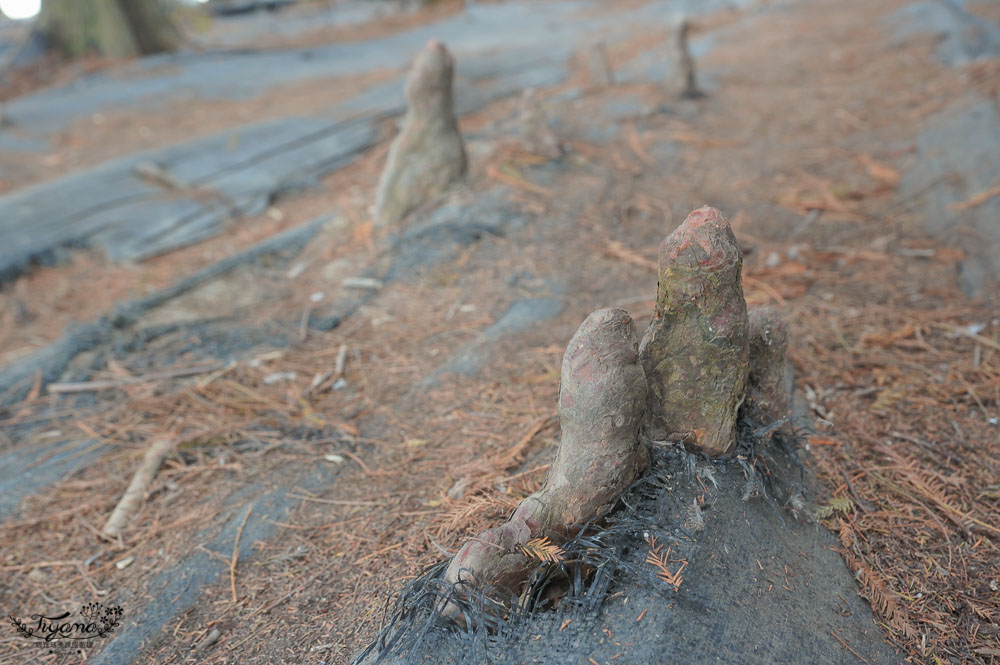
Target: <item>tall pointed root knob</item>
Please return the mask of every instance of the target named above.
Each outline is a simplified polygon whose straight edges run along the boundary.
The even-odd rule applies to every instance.
[[[748,316],[741,283],[742,256],[729,223],[719,210],[703,207],[691,213],[679,227],[664,240],[660,248],[657,296],[653,317],[640,346],[640,357],[649,385],[647,423],[648,434],[655,441],[675,441],[713,456],[727,455],[735,448],[737,412],[745,397],[748,371]]]
[[[527,150],[537,155],[550,159],[557,159],[563,155],[563,149],[550,124],[549,119],[534,90],[529,88],[523,92],[519,111],[519,125],[522,143]]]
[[[697,83],[696,64],[690,50],[689,37],[691,24],[688,18],[682,15],[674,19],[672,27],[672,43],[674,54],[672,59],[671,86],[680,97],[689,99],[704,96]]]
[[[611,62],[606,46],[604,42],[598,42],[590,47],[587,51],[587,72],[590,85],[597,87],[601,87],[613,85],[615,81],[614,69]]]
[[[375,226],[379,228],[391,227],[424,202],[433,199],[466,173],[467,158],[454,109],[453,94],[454,60],[443,44],[437,40],[431,40],[415,59],[405,85],[407,108],[400,132],[391,145],[387,161],[376,191]]]

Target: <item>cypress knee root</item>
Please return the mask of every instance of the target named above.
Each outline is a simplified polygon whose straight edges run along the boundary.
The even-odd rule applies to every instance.
[[[749,312],[749,369],[747,402],[752,413],[764,423],[774,422],[787,416],[789,409],[789,398],[785,382],[785,367],[788,338],[787,326],[777,311],[770,307],[760,307]]]
[[[675,70],[672,74],[672,87],[676,90],[680,97],[689,99],[701,97],[702,93],[697,84],[696,77],[695,61],[690,51],[689,43],[690,21],[682,15],[676,18],[673,24],[673,47],[675,52],[674,65]]]
[[[400,132],[391,145],[387,162],[379,182],[376,194],[375,226],[384,228],[396,224],[423,202],[434,197],[465,174],[467,166],[466,154],[454,110],[453,97],[454,60],[440,40],[431,40],[416,58],[406,82],[405,93],[408,106]]]
[[[609,57],[606,46],[603,42],[598,42],[588,49],[587,57],[588,73],[591,85],[600,87],[614,85],[614,70]]]
[[[735,447],[737,412],[744,399],[748,372],[748,316],[741,283],[742,257],[729,223],[719,211],[710,207],[703,207],[691,213],[681,225],[664,240],[660,248],[657,299],[652,320],[640,344],[640,357],[649,384],[647,426],[649,436],[654,440],[679,442],[713,456],[727,455]]]
[[[542,489],[523,500],[506,523],[469,540],[452,560],[444,576],[447,582],[502,588],[516,593],[538,562],[527,557],[520,548],[533,538],[548,537],[553,544],[560,544],[576,533],[579,527],[607,512],[645,468],[648,458],[638,436],[646,399],[646,381],[638,359],[635,326],[625,310],[603,309],[590,314],[571,339],[563,357],[559,398],[559,413],[563,436],[554,462]],[[442,610],[445,615],[456,616],[459,608],[452,604]]]
[[[563,155],[562,147],[549,122],[548,118],[533,89],[527,89],[522,93],[519,119],[521,138],[525,148],[534,154],[551,159],[557,159]]]

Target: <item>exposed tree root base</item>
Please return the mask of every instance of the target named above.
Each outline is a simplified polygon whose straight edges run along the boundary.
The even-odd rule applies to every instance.
[[[698,533],[706,528],[705,514],[712,512],[710,496],[726,492],[737,502],[767,503],[765,509],[781,521],[788,510],[808,518],[804,470],[796,458],[794,437],[781,432],[761,438],[760,433],[772,428],[741,417],[737,454],[729,460],[715,460],[677,448],[653,447],[648,471],[630,486],[610,512],[580,527],[559,548],[542,542],[524,552],[533,564],[518,594],[506,587],[482,587],[462,582],[450,584],[444,575],[448,562],[437,563],[407,585],[387,608],[388,619],[375,641],[355,659],[354,664],[422,662],[431,654],[437,654],[431,662],[481,663],[486,656],[492,662],[507,662],[507,654],[526,639],[576,622],[576,632],[585,624],[595,629],[605,620],[599,618],[609,598],[651,592],[666,605],[684,595],[685,567],[691,558],[711,555],[698,544]],[[448,608],[456,608],[464,621],[456,623]],[[667,511],[678,513],[664,520]]]

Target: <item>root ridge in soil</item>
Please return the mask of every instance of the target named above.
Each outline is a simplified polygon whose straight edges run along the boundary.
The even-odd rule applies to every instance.
[[[836,552],[829,533],[811,521],[810,478],[798,458],[798,437],[772,424],[755,423],[744,414],[739,421],[739,445],[733,457],[713,460],[677,447],[651,446],[650,465],[610,512],[578,529],[562,547],[535,547],[537,565],[519,594],[444,582],[447,560],[427,568],[386,604],[383,627],[373,642],[355,657],[353,665],[392,663],[512,663],[535,662],[605,662],[625,654],[625,662],[748,663],[857,662],[833,634],[874,663],[895,662],[869,609],[855,594],[853,579]],[[465,620],[458,623],[440,615],[447,603],[457,604]]]

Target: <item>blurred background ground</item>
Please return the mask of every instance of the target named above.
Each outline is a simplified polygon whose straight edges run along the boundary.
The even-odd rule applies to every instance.
[[[680,6],[674,2],[585,3],[302,3],[279,11],[181,19],[192,44],[177,54],[134,59],[34,60],[5,73],[4,126],[0,128],[0,274],[0,344],[3,604],[10,612],[99,601],[125,607],[125,628],[117,639],[81,653],[30,654],[40,662],[183,662],[214,628],[220,638],[195,654],[205,662],[342,662],[376,632],[384,602],[403,582],[503,515],[540,482],[559,433],[552,420],[562,347],[585,314],[600,306],[623,306],[642,327],[652,311],[657,243],[694,207],[711,203],[729,216],[745,252],[744,280],[748,303],[776,305],[790,323],[792,357],[811,464],[825,485],[816,502],[838,507],[825,522],[887,638],[910,663],[1000,662],[1000,426],[1000,250],[1000,27],[989,3],[801,0],[797,2],[688,3],[704,99],[679,101],[666,85],[670,68],[667,23]],[[408,221],[423,234],[390,248],[373,236],[369,204],[401,104],[401,74],[415,51],[434,35],[446,40],[458,59],[456,93],[472,168],[466,185]],[[115,543],[96,536],[151,439],[181,441],[132,524]],[[516,133],[517,92],[536,85],[567,153],[555,161],[526,152]],[[290,229],[294,238],[220,271],[212,267]],[[603,39],[616,81],[596,80],[587,55]],[[22,643],[3,635],[0,662],[26,662]],[[23,26],[2,24],[0,41],[14,45]],[[162,290],[208,268],[205,278],[166,295]],[[64,384],[96,381],[109,387],[70,392]],[[240,566],[229,574],[235,542]],[[852,662],[847,649],[830,662]]]

